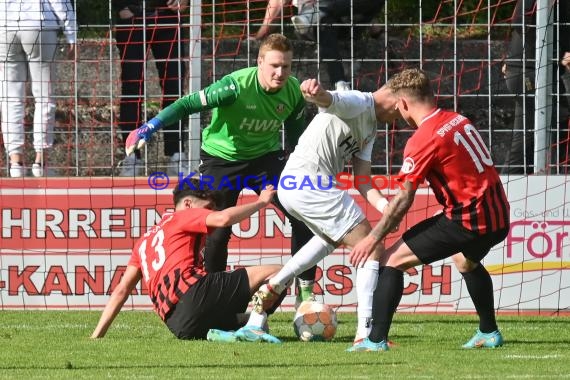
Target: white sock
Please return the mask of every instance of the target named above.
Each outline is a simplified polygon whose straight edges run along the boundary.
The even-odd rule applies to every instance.
[[[280,293],[286,288],[286,284],[290,283],[294,278],[296,276],[315,265],[321,260],[332,252],[335,248],[326,242],[318,236],[314,236],[293,256],[291,258],[277,274],[268,281],[276,293]]]
[[[312,280],[304,280],[299,278],[297,279],[299,286],[299,287],[303,288],[307,288],[311,287],[311,289],[314,285],[314,281]]]
[[[267,318],[267,314],[266,312],[258,313],[252,310],[249,317],[248,322],[247,320],[246,326],[249,326],[259,328],[264,328],[262,327],[266,324]]]
[[[371,329],[373,294],[378,281],[379,262],[374,260],[368,260],[362,268],[357,269],[356,281],[357,299],[358,303],[357,310],[357,316],[358,320],[357,329],[355,340],[368,337]]]

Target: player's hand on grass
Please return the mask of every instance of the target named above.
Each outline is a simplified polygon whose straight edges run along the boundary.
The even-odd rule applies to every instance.
[[[374,251],[375,246],[377,242],[373,236],[368,235],[365,238],[355,245],[349,255],[349,262],[356,268],[362,267],[369,257]]]
[[[125,145],[125,150],[127,157],[131,154],[136,150],[138,150],[145,146],[147,142],[151,139],[153,134],[162,127],[162,123],[158,119],[154,118],[140,127],[130,132],[126,140]]]
[[[274,195],[275,195],[276,191],[274,188],[274,186],[269,184],[265,188],[265,189],[260,192],[259,196],[259,200],[265,204],[265,205],[269,204],[272,200]]]

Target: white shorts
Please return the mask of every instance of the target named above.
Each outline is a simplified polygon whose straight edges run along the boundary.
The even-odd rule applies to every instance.
[[[339,189],[333,185],[330,189],[312,189],[305,187],[300,190],[298,185],[295,189],[279,187],[277,193],[279,200],[283,206],[292,216],[306,224],[314,234],[329,242],[340,243],[345,235],[365,219],[364,213],[347,191]],[[292,176],[302,178],[308,174],[295,171],[288,171],[287,169],[282,172],[281,177]]]

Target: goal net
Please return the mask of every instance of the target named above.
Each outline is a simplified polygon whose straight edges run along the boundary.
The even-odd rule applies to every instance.
[[[152,117],[169,102],[209,84],[236,69],[256,65],[258,42],[255,37],[263,25],[268,1],[193,2],[187,11],[165,20],[161,15],[123,20],[109,2],[96,5],[86,0],[77,0],[73,3],[78,19],[77,49],[71,56],[57,48],[51,87],[55,104],[54,147],[50,150],[47,164],[52,178],[9,178],[9,157],[0,155],[0,225],[0,309],[101,309],[122,276],[134,242],[171,207],[171,190],[178,178],[154,177],[156,172],[165,172],[175,152],[183,152],[187,158],[179,168],[185,176],[197,170],[201,128],[208,126],[210,112],[199,113],[158,135],[140,155],[140,176],[124,175],[123,133]],[[306,29],[295,28],[290,17],[303,15],[304,2],[285,3],[270,24],[270,30],[290,36],[294,46],[293,74],[300,79],[317,78],[331,90],[339,80],[360,91],[374,91],[392,75],[405,68],[419,67],[429,72],[440,106],[460,112],[473,121],[490,150],[511,202],[511,230],[505,241],[494,248],[483,261],[493,278],[498,312],[567,313],[570,306],[570,195],[568,184],[568,161],[570,71],[561,63],[567,51],[570,55],[568,6],[565,1],[469,0],[403,0],[396,2],[380,1],[374,14],[351,6],[343,15],[312,17]],[[450,260],[410,269],[405,277],[405,293],[399,308],[405,312],[473,312],[474,308],[462,279]],[[233,228],[228,268],[287,261],[290,256],[291,227],[281,213],[271,206]],[[316,292],[325,302],[350,312],[356,309],[355,270],[348,262],[345,249],[338,249],[318,266]],[[372,165],[374,174],[387,175],[399,172],[404,146],[414,130],[402,123],[379,124]],[[388,236],[387,245],[395,241],[407,228],[441,210],[431,191],[421,188],[398,233]],[[25,131],[24,166],[33,162],[34,95],[28,83],[23,127]],[[146,289],[139,287],[127,303],[130,308],[151,308]],[[374,225],[381,216],[355,192],[354,196]],[[292,309],[293,295],[284,299],[284,309]],[[253,193],[244,193],[239,202],[250,202]],[[0,80],[9,83],[5,69]],[[317,112],[309,105],[308,118]],[[4,50],[10,44],[1,40]]]

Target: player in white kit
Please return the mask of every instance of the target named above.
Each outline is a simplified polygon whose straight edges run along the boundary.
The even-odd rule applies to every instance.
[[[301,84],[301,90],[306,100],[319,106],[319,111],[300,138],[282,173],[277,195],[285,209],[293,216],[306,223],[315,235],[296,255],[287,262],[283,269],[254,295],[254,304],[260,309],[265,309],[297,274],[314,265],[328,255],[340,244],[350,248],[369,234],[371,227],[362,210],[336,180],[348,162],[352,161],[354,178],[371,177],[371,156],[377,129],[377,122],[391,122],[399,116],[396,106],[397,100],[388,89],[382,88],[370,94],[357,91],[325,91],[315,79],[308,79]],[[357,269],[356,285],[358,302],[358,325],[355,343],[368,336],[372,309],[372,295],[377,283],[379,265],[377,260],[382,252],[380,247],[369,257],[349,256],[350,261]],[[355,186],[365,199],[379,211],[383,211],[389,201],[372,185],[370,181],[355,181]]]

